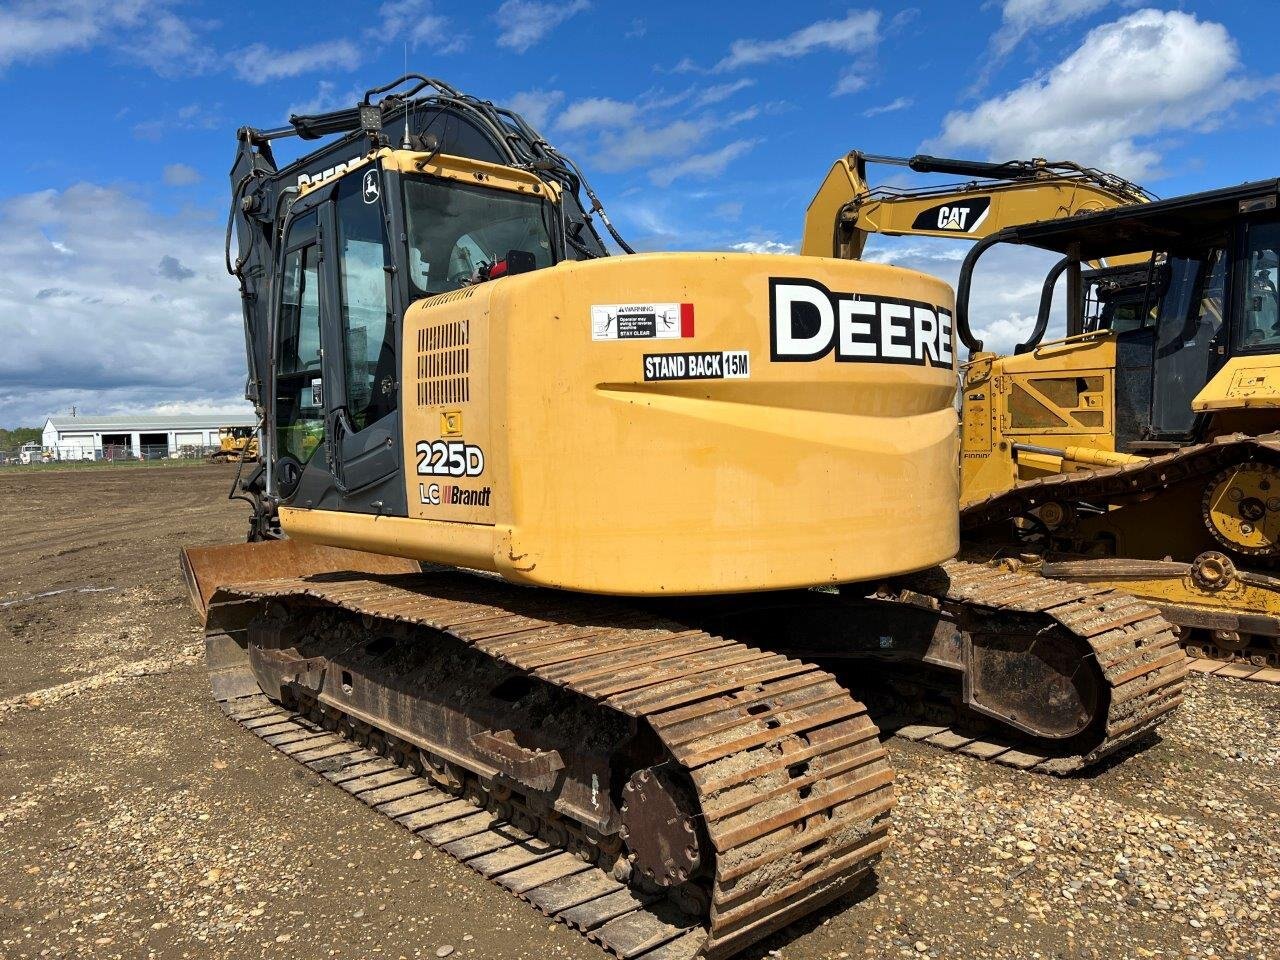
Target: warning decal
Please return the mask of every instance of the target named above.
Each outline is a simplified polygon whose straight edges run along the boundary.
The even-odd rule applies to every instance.
[[[592,339],[598,341],[640,339],[685,339],[694,337],[694,311],[692,303],[648,303],[644,304],[623,304],[593,305],[591,309]]]
[[[643,361],[643,377],[646,382],[657,381],[721,379],[745,379],[749,377],[749,352],[744,350],[679,353],[645,354]]]

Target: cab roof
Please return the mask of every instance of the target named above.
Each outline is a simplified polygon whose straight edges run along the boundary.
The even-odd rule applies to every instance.
[[[1219,233],[1244,214],[1276,209],[1280,193],[1280,179],[1269,179],[1220,189],[1116,208],[1054,221],[1047,221],[1008,228],[992,238],[993,242],[1013,243],[1032,246],[1066,255],[1074,253],[1080,260],[1095,260],[1131,253],[1168,249],[1188,237]]]

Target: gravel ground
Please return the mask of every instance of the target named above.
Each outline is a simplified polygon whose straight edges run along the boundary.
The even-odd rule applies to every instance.
[[[178,545],[238,539],[244,526],[241,506],[222,500],[231,473],[222,467],[0,475],[0,884],[0,957],[227,958],[601,957],[601,953],[233,726],[213,707],[199,665],[199,632],[175,566]],[[896,846],[872,885],[762,944],[747,956],[997,958],[1280,957],[1280,688],[1196,675],[1185,705],[1152,747],[1083,779],[1040,778],[907,744],[889,744],[899,773]]]

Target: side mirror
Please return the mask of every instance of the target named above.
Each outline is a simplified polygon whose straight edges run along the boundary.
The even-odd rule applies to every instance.
[[[536,267],[536,259],[534,254],[525,250],[509,249],[505,258],[508,274],[516,274],[535,271]]]

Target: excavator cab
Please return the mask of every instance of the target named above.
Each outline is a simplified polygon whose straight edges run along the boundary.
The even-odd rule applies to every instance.
[[[1046,465],[1044,449],[1078,447],[1099,453],[1144,454],[1167,452],[1237,429],[1257,433],[1280,397],[1280,365],[1270,358],[1280,351],[1274,280],[1280,231],[1276,210],[1278,181],[1268,181],[1056,221],[1006,228],[973,246],[962,268],[957,297],[958,333],[972,353],[966,376],[965,499],[969,501],[1058,468]],[[1045,280],[1034,329],[1011,357],[995,358],[975,335],[968,307],[975,268],[983,254],[998,243],[1030,246],[1062,255]],[[1063,273],[1067,278],[1067,338],[1045,341],[1056,287]],[[1089,265],[1148,250],[1157,252],[1142,269],[1129,266],[1089,270]]]
[[[272,454],[267,481],[269,490],[284,505],[377,514],[404,505],[400,435],[400,319],[414,302],[510,275],[551,266],[564,258],[564,234],[557,189],[534,176],[484,162],[418,151],[383,149],[327,177],[315,177],[302,186],[282,224],[278,301],[274,303],[273,364],[266,372],[273,403],[268,432]]]

